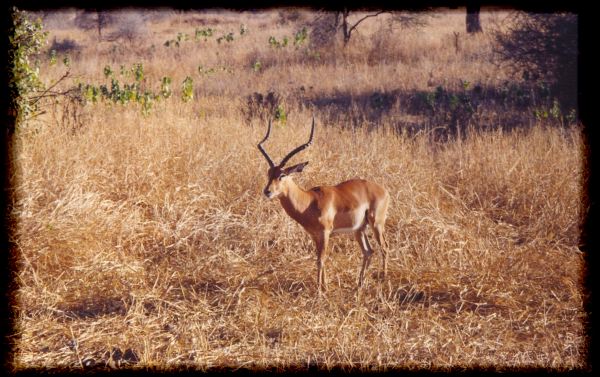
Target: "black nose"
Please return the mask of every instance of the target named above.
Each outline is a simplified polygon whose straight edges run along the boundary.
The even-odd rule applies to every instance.
[[[264,191],[265,196],[269,197],[271,193],[269,189],[265,188]]]

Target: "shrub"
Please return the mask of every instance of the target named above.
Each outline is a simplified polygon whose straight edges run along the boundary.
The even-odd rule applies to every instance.
[[[577,15],[568,13],[545,14],[519,13],[515,16],[513,25],[505,32],[498,32],[495,37],[497,44],[495,51],[501,60],[509,64],[513,71],[522,75],[525,80],[546,81],[550,83],[553,94],[558,98],[564,109],[577,108]]]
[[[269,119],[274,118],[281,121],[283,125],[287,118],[285,111],[281,105],[281,97],[277,92],[270,91],[263,95],[262,93],[256,92],[250,95],[246,96],[246,107],[241,110],[249,124],[253,118],[259,118],[263,122]]]
[[[286,25],[289,23],[294,23],[299,22],[302,17],[301,13],[299,10],[295,9],[291,10],[287,9],[286,10],[282,10],[278,12],[278,24],[282,25]]]
[[[57,53],[69,53],[73,52],[80,51],[81,47],[74,39],[66,38],[60,41],[55,37],[52,42],[51,47],[50,45],[50,50],[54,50]]]
[[[34,115],[38,109],[38,99],[34,96],[45,88],[39,77],[39,68],[36,63],[32,63],[31,58],[40,53],[42,46],[46,43],[47,33],[43,31],[43,26],[40,19],[34,21],[30,20],[25,12],[13,8],[11,14],[13,23],[9,32],[9,49],[8,54],[9,66],[9,114],[13,115],[17,124]]]
[[[111,34],[111,39],[124,39],[131,43],[138,39],[143,38],[149,34],[149,31],[141,15],[133,12],[125,12],[117,16],[119,25],[116,31]]]
[[[85,30],[89,30],[96,29],[98,33],[99,38],[102,39],[102,30],[110,26],[115,22],[115,18],[113,13],[104,11],[96,12],[98,11],[84,11],[75,16],[75,24],[80,28]]]
[[[339,25],[339,17],[337,13],[333,12],[326,12],[317,17],[309,26],[310,31],[309,34],[310,38],[309,43],[310,50],[318,50],[330,48],[335,45],[338,27]]]

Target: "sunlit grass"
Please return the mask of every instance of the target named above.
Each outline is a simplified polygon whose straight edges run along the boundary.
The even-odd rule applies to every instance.
[[[461,79],[498,84],[508,76],[488,63],[486,35],[468,39],[458,56],[451,43],[452,31],[463,30],[463,13],[440,13],[422,30],[397,31],[396,56],[406,57],[372,66],[364,56],[371,36],[383,28],[383,19],[367,24],[348,52],[336,51],[340,57],[316,64],[303,61],[296,50],[283,54],[268,47],[268,35],[293,35],[295,24],[278,25],[276,11],[254,14],[242,13],[175,14],[147,25],[154,34],[138,44],[110,52],[119,42],[94,44],[95,33],[69,28],[49,32],[87,42],[80,56],[72,61],[72,76],[80,80],[104,81],[102,68],[143,62],[150,84],[170,75],[177,82],[195,73],[196,100],[184,105],[177,96],[157,104],[147,117],[138,108],[102,103],[78,108],[81,124],[74,130],[62,104],[48,105],[48,113],[21,130],[16,139],[16,253],[19,258],[15,368],[132,364],[138,367],[290,367],[431,368],[472,367],[574,369],[586,365],[582,276],[583,259],[579,250],[581,175],[581,136],[577,128],[559,129],[538,125],[514,132],[471,132],[462,140],[436,145],[427,134],[398,134],[388,122],[356,129],[322,120],[322,114],[291,101],[300,85],[317,96],[341,90],[357,93],[396,88],[424,89],[433,69],[435,85],[459,85]],[[306,233],[284,213],[279,203],[263,198],[267,166],[256,147],[267,125],[259,119],[244,119],[245,95],[272,89],[287,95],[288,123],[275,125],[266,149],[277,160],[306,139],[313,114],[317,123],[314,145],[294,158],[311,161],[297,182],[306,188],[359,176],[383,184],[392,196],[385,233],[389,244],[389,274],[383,283],[375,277],[380,264],[376,255],[363,290],[356,289],[362,254],[352,237],[334,237],[328,265],[329,290],[323,299],[317,298],[314,245]],[[186,19],[216,20],[217,34],[247,25],[250,33],[229,45],[191,42],[175,52],[161,46],[164,41],[194,27]],[[248,58],[255,53],[274,62],[274,67],[255,73]],[[196,67],[226,65],[235,71],[199,78]],[[41,71],[48,83],[62,74],[60,65]],[[484,20],[498,19],[497,14],[483,14]],[[152,45],[157,46],[154,54],[143,54]]]

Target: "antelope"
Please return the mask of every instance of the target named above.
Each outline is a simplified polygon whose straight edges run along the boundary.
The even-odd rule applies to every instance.
[[[257,146],[259,150],[264,156],[269,166],[267,173],[268,181],[263,193],[269,199],[278,198],[285,212],[310,235],[315,244],[317,256],[317,288],[319,294],[327,290],[325,263],[330,235],[341,233],[353,233],[363,254],[362,265],[359,276],[359,288],[363,286],[365,272],[369,266],[373,252],[366,234],[367,224],[371,227],[382,253],[382,279],[387,271],[387,259],[386,245],[383,235],[389,200],[389,192],[378,184],[362,179],[351,179],[333,186],[319,186],[306,190],[298,186],[290,174],[302,172],[308,161],[285,168],[286,164],[292,157],[312,144],[315,125],[314,116],[308,142],[297,147],[290,152],[276,165],[265,150],[262,145],[269,137],[271,129],[271,121],[269,120],[266,136]]]

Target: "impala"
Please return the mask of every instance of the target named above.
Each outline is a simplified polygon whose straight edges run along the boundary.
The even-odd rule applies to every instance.
[[[272,124],[269,120],[266,136],[257,146],[269,164],[267,185],[264,189],[265,196],[270,199],[278,198],[285,212],[294,220],[301,225],[314,241],[317,255],[317,288],[319,293],[327,289],[325,268],[329,239],[332,234],[343,233],[353,233],[363,254],[362,265],[359,277],[359,287],[363,285],[365,272],[369,265],[373,252],[366,234],[367,225],[371,226],[382,253],[382,279],[387,272],[386,248],[383,235],[389,199],[388,191],[378,184],[361,179],[352,179],[333,186],[318,186],[308,190],[301,189],[292,179],[291,174],[302,172],[308,162],[304,162],[285,168],[286,163],[295,155],[312,144],[315,125],[313,117],[312,125],[308,142],[299,146],[286,155],[277,166],[262,146],[269,137]]]

